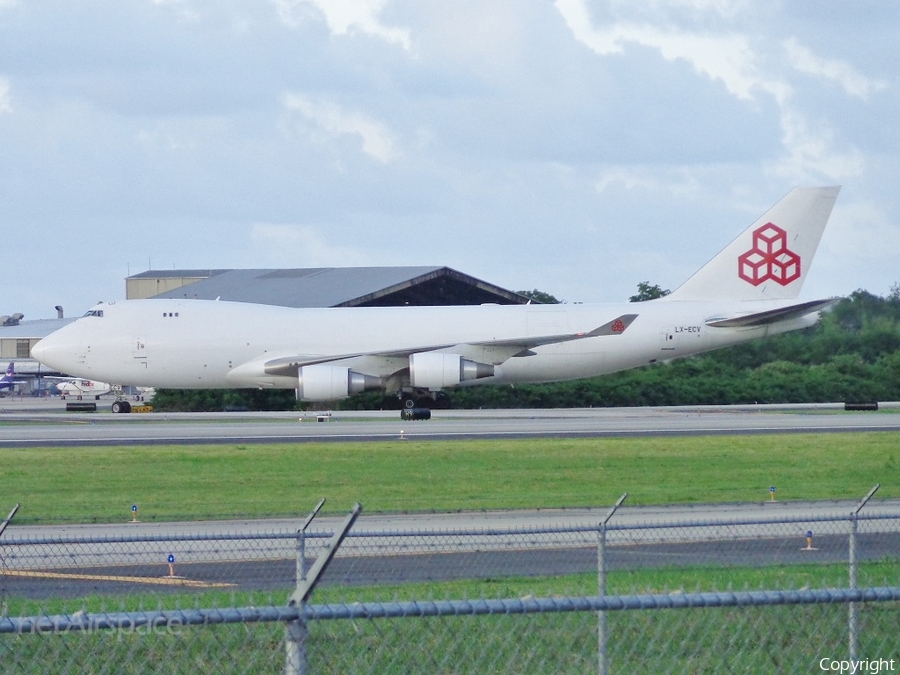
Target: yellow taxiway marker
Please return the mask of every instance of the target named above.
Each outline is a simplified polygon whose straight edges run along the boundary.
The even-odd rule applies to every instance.
[[[79,581],[97,581],[131,583],[154,585],[183,586],[195,588],[224,588],[236,586],[235,584],[220,582],[208,582],[172,576],[152,577],[105,575],[54,572],[31,570],[3,570],[3,576],[11,576]]]

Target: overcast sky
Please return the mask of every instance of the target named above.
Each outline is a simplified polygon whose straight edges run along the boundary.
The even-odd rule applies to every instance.
[[[859,287],[884,296],[900,278],[900,105],[900,3],[833,0],[555,0],[0,0],[0,230],[4,252],[0,315],[20,311],[29,319],[54,317],[57,303],[76,316],[96,302],[124,299],[124,277],[150,269],[386,265],[445,265],[512,290],[539,288],[569,302],[624,301],[642,280],[673,289],[795,185],[842,185],[843,189],[802,295],[809,299],[848,294]]]

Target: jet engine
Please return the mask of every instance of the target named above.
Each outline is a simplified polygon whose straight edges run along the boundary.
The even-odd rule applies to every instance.
[[[409,358],[410,368],[410,382],[413,387],[436,391],[446,387],[451,387],[465,381],[494,376],[494,366],[473,361],[464,358],[457,354],[452,354],[433,352],[412,353]]]
[[[299,382],[297,390],[297,398],[310,401],[322,401],[340,399],[364,391],[382,388],[383,384],[382,378],[353,371],[346,367],[324,365],[301,366],[298,371]]]

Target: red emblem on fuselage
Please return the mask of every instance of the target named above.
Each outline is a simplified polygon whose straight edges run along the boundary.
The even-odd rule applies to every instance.
[[[738,274],[740,278],[756,286],[770,280],[784,286],[801,277],[801,257],[788,248],[786,231],[770,222],[753,232],[753,248],[738,257]]]

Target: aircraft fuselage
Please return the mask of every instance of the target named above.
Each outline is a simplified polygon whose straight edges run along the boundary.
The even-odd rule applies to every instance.
[[[760,327],[718,328],[706,326],[707,320],[734,313],[734,303],[678,302],[650,302],[601,305],[557,305],[299,309],[242,303],[193,300],[142,300],[104,305],[38,344],[38,359],[81,377],[137,386],[183,388],[264,387],[297,388],[297,375],[266,374],[263,364],[282,358],[302,357],[304,363],[327,362],[379,377],[393,377],[408,367],[408,351],[453,353],[480,362],[490,360],[491,348],[471,344],[526,340],[532,336],[585,334],[627,312],[638,315],[623,333],[576,339],[533,347],[524,355],[497,357],[493,376],[460,384],[544,382],[589,377],[692,354],[814,324],[818,314]],[[745,302],[742,311],[756,312],[756,302]]]

